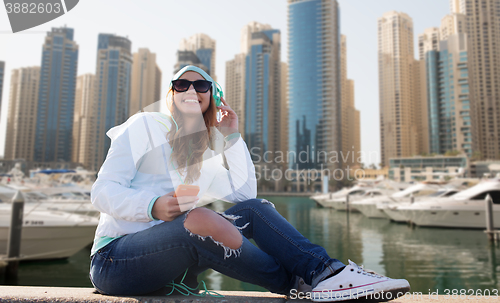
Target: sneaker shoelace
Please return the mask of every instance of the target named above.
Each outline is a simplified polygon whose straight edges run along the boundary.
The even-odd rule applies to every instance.
[[[166,296],[173,294],[175,290],[176,291],[185,296],[193,295],[194,296],[202,297],[211,296],[209,297],[223,298],[224,296],[214,291],[211,291],[207,289],[206,284],[203,280],[194,288],[192,288],[188,286],[184,283],[184,280],[186,276],[188,270],[186,270],[180,282],[178,283],[174,283],[173,281],[167,284],[166,287],[171,287],[172,289]],[[194,291],[201,290],[201,285],[203,289],[201,293],[197,293]]]
[[[367,275],[371,277],[380,278],[378,279],[384,278],[384,276],[377,273],[371,270],[365,269],[364,269],[363,265],[360,266],[356,264],[357,268],[357,273],[360,274]]]

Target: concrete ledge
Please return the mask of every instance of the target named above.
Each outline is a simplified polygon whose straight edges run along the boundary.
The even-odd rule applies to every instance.
[[[51,302],[59,302],[57,303],[71,302],[94,303],[94,302],[105,303],[121,302],[126,303],[135,303],[139,302],[148,303],[187,303],[206,302],[210,303],[221,302],[250,303],[298,303],[311,302],[308,300],[296,300],[288,299],[284,296],[265,292],[218,291],[225,298],[186,296],[179,295],[165,296],[154,296],[122,297],[108,296],[97,294],[93,288],[74,288],[52,287],[0,286],[0,303],[9,302],[36,302],[40,303]],[[435,302],[498,302],[498,297],[468,297],[458,298],[446,297],[445,295],[431,296],[426,294],[414,297],[406,296],[389,302],[396,303]]]
[[[257,303],[283,303],[287,301],[285,296],[273,294],[268,292],[250,292],[228,291],[217,291],[225,297],[223,298],[207,297],[187,296],[177,295],[167,296],[119,297],[97,294],[93,288],[70,288],[48,287],[1,286],[0,287],[0,302],[36,302],[40,303],[51,302],[81,302],[90,303],[94,302],[105,303],[121,302],[126,303],[135,303],[139,302],[148,303],[182,303],[205,302],[233,302],[242,303],[246,302]]]

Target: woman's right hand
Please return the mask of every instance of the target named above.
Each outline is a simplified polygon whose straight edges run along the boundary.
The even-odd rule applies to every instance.
[[[154,204],[151,213],[154,219],[158,219],[164,221],[171,221],[193,207],[197,203],[199,199],[197,196],[193,196],[173,197],[175,192],[172,191],[158,198]]]

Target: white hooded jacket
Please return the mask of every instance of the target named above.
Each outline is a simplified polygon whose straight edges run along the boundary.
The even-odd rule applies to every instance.
[[[148,215],[148,207],[153,198],[175,190],[177,186],[183,183],[178,173],[170,160],[172,148],[166,138],[167,133],[172,126],[169,116],[161,113],[146,112],[135,114],[124,123],[109,130],[106,135],[111,138],[111,145],[106,158],[98,173],[98,177],[91,190],[91,202],[101,213],[99,224],[96,231],[96,239],[103,237],[117,237],[147,229],[164,221],[153,221]],[[230,202],[239,202],[256,197],[257,192],[256,185],[255,168],[253,164],[246,144],[240,136],[225,142],[220,135],[219,143],[224,145],[224,153],[229,169],[224,168],[222,155],[208,148],[204,153],[200,178],[192,184],[200,186],[198,197],[208,195],[214,198]]]

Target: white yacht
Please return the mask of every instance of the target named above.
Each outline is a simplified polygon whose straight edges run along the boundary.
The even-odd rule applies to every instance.
[[[7,187],[12,189],[21,191],[25,199],[25,208],[32,210],[42,210],[61,211],[91,216],[95,217],[99,217],[100,213],[92,204],[90,200],[90,193],[83,189],[77,186],[53,186],[31,187],[14,184],[9,184]],[[10,198],[4,199],[0,198],[0,202],[10,203]]]
[[[354,187],[340,191],[328,198],[318,203],[325,207],[331,207],[337,210],[343,211],[346,210],[346,203],[347,195],[349,195],[349,207],[351,211],[357,211],[356,207],[350,203],[357,201],[369,199],[393,194],[409,186],[407,183],[397,182],[390,180],[376,180],[376,182],[365,183],[361,181]]]
[[[387,196],[397,192],[397,190],[391,189],[371,188],[367,188],[364,193],[360,194],[349,195],[349,207],[350,211],[358,211],[355,206],[354,202],[372,198],[376,197]],[[346,204],[347,196],[338,198],[331,200],[332,207],[339,211],[346,211],[347,209]]]
[[[421,226],[455,227],[456,228],[486,228],[485,207],[485,199],[487,195],[490,195],[493,201],[493,215],[495,228],[500,228],[500,179],[494,180],[486,180],[468,189],[462,191],[450,197],[430,200],[412,204],[413,205],[399,207],[399,210],[415,224]]]
[[[317,193],[309,197],[311,199],[317,202],[318,205],[322,206],[323,205],[319,202],[321,201],[326,200],[331,200],[336,198],[345,197],[349,191],[351,189],[349,188],[344,188],[332,193]],[[376,178],[378,179],[371,180],[367,179],[368,180],[358,180],[357,183],[358,188],[371,188],[376,186],[377,184],[381,183],[394,182],[389,180],[385,180],[383,176],[380,176]],[[327,207],[329,206],[324,206]]]
[[[346,196],[349,195],[351,199],[356,196],[360,196],[365,194],[367,190],[371,189],[371,187],[365,187],[357,185],[350,188],[345,188],[333,193],[325,199],[317,200],[316,201],[318,204],[324,207],[330,208],[334,207],[334,203],[335,205],[339,199],[343,199],[344,203],[345,203]]]
[[[410,201],[411,197],[418,198],[419,196],[428,195],[435,192],[439,189],[439,186],[431,184],[422,183],[418,183],[407,188],[401,191],[396,192],[389,196],[383,196],[371,198],[353,202],[352,205],[366,216],[370,218],[388,218],[384,211],[377,208],[377,205],[381,203],[400,203]]]
[[[410,202],[403,202],[381,203],[377,204],[377,209],[383,211],[391,221],[399,222],[403,223],[409,221],[409,219],[403,213],[399,211],[399,207],[408,206],[412,204],[411,200]],[[414,203],[419,203],[428,199],[443,198],[451,196],[459,192],[460,190],[455,188],[449,187],[445,187],[447,188],[442,188],[431,194],[426,196],[418,197],[415,199]]]
[[[92,242],[98,222],[98,218],[59,211],[53,211],[46,209],[36,209],[33,203],[26,203],[24,209],[23,222],[23,226],[21,234],[21,253],[20,260],[56,259],[61,258],[68,258]],[[11,203],[0,203],[0,255],[6,252],[11,216],[12,207]],[[5,201],[12,198],[16,192],[12,189],[4,187],[0,187],[0,198]]]
[[[341,190],[331,193],[320,193],[310,196],[310,199],[315,200],[318,205],[323,206],[322,203],[324,201],[328,199],[332,199],[335,197],[340,197],[346,195],[349,189],[350,188],[342,188]]]

